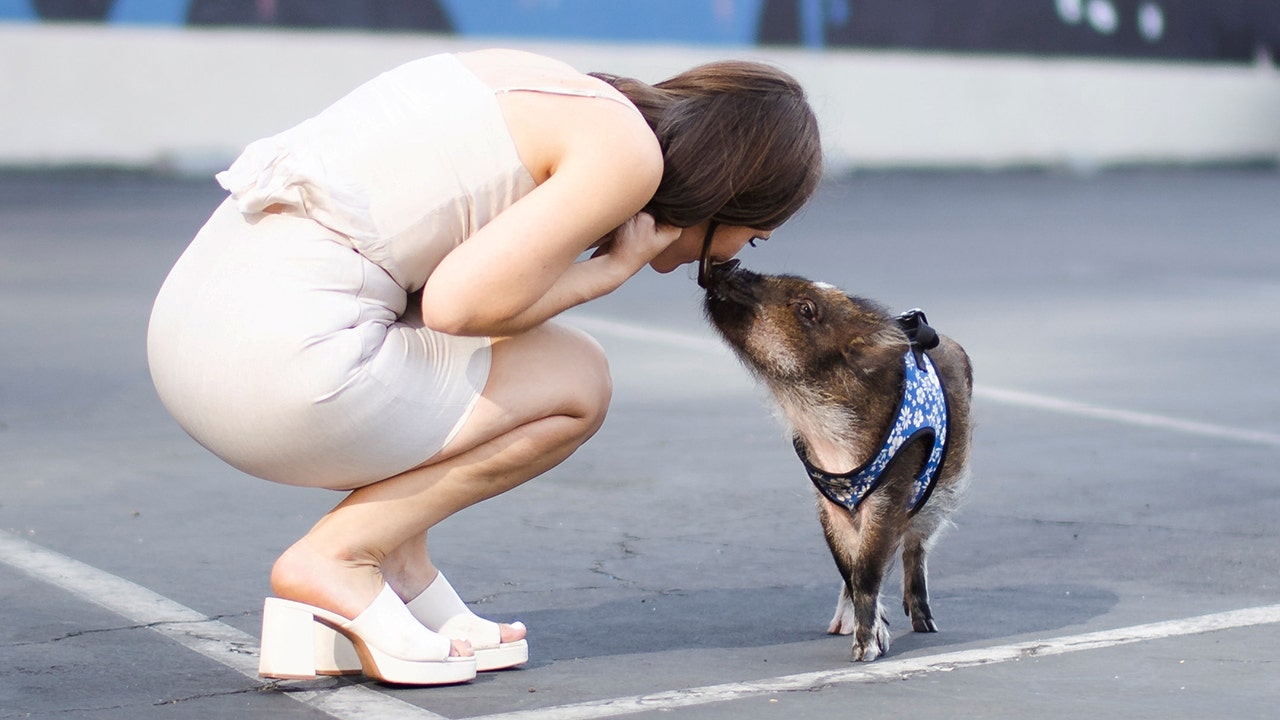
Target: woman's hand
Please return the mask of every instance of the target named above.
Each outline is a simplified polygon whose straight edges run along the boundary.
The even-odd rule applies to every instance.
[[[627,276],[633,275],[674,242],[681,235],[681,228],[659,224],[649,213],[641,211],[637,213],[613,231],[592,255],[593,259],[607,256],[616,261],[623,269],[631,269]]]

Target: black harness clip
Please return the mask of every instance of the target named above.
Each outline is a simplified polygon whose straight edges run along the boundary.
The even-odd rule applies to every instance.
[[[924,352],[937,347],[939,343],[939,337],[936,331],[927,323],[927,319],[923,310],[916,308],[900,314],[896,320],[910,342],[911,350],[919,369],[924,369]]]

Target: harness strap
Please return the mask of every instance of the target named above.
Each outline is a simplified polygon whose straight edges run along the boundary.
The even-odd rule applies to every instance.
[[[940,378],[931,360],[924,351],[937,346],[939,340],[936,332],[929,326],[922,310],[912,310],[899,317],[898,321],[911,342],[911,348],[903,355],[904,377],[902,393],[895,419],[877,454],[863,465],[848,473],[834,474],[819,469],[809,461],[806,447],[798,436],[793,439],[793,445],[815,487],[828,499],[852,511],[876,489],[904,446],[919,439],[930,438],[932,445],[929,455],[920,472],[915,478],[909,505],[912,515],[926,502],[931,493],[945,458],[948,412],[945,394]]]

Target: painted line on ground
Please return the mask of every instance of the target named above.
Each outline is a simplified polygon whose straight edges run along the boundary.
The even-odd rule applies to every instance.
[[[1280,623],[1280,605],[1270,605],[1108,630],[859,665],[843,669],[803,673],[752,681],[738,682],[473,717],[467,720],[593,720],[640,712],[671,709],[750,698],[776,693],[815,690],[830,686],[906,679],[930,673],[996,664],[1025,658],[1046,657],[1238,628]],[[156,632],[257,682],[258,639],[129,581],[43,547],[11,533],[0,530],[0,562]],[[447,720],[442,716],[374,689],[334,678],[327,687],[308,690],[290,689],[288,696],[336,718],[376,717],[391,720]]]
[[[1101,406],[1015,390],[976,384],[974,391],[975,398],[1007,405],[1070,415],[1120,424],[1271,447],[1280,447],[1280,434],[1244,428],[1192,421],[1161,415]],[[574,313],[562,316],[567,323],[589,332],[629,340],[660,344],[675,348],[728,354],[729,350],[717,338],[643,326],[599,317]]]
[[[129,581],[46,548],[6,531],[0,531],[0,562],[114,613],[137,625],[146,627],[195,652],[266,686],[270,684],[258,676],[259,639]],[[336,718],[374,717],[389,720],[446,720],[442,716],[365,686],[336,678],[325,680],[327,687],[301,690],[302,685],[289,685],[287,696]]]
[[[737,700],[781,693],[819,690],[832,686],[908,679],[926,674],[996,664],[1028,658],[1048,657],[1143,642],[1267,624],[1280,623],[1280,605],[1272,605],[1103,631],[897,660],[883,660],[842,670],[812,672],[753,681],[728,683],[681,690],[472,717],[466,720],[593,720],[641,712],[668,711],[679,708]]]
[[[974,388],[975,397],[990,401],[1027,408],[1056,412],[1135,426],[1280,448],[1280,434],[1268,433],[1245,428],[1233,427],[1185,420],[1153,414],[1106,407],[1072,401],[1031,393],[980,385]]]
[[[560,316],[566,323],[590,333],[597,333],[622,339],[656,343],[678,348],[718,353],[731,357],[731,352],[724,343],[712,336],[705,336],[624,322],[601,317],[575,313]]]

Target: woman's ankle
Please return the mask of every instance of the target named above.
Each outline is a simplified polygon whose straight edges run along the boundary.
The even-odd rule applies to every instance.
[[[402,557],[392,552],[380,566],[383,578],[398,594],[403,601],[408,603],[421,594],[439,576],[439,572],[425,555],[410,558]]]
[[[370,560],[336,556],[310,545],[305,538],[284,552],[273,565],[271,576],[272,591],[278,597],[320,607],[353,619],[369,606],[377,596],[384,582],[377,564]]]

